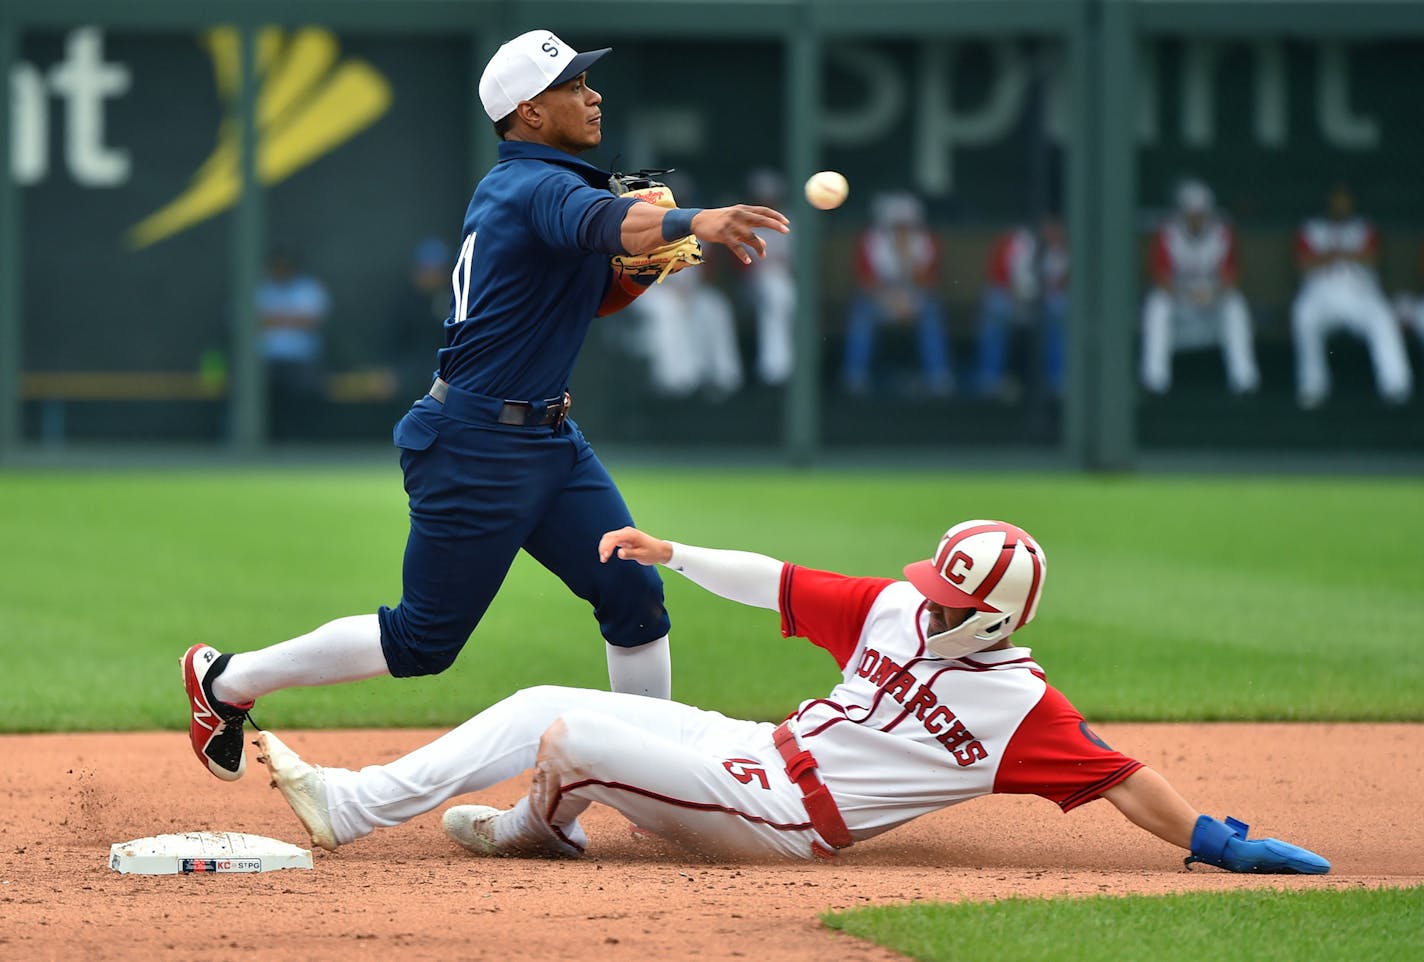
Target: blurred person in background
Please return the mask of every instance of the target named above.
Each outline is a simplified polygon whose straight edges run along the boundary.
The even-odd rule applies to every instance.
[[[273,437],[287,436],[291,427],[298,423],[300,407],[323,393],[325,368],[323,328],[331,310],[330,296],[322,282],[302,269],[294,252],[285,248],[276,248],[269,254],[265,275],[257,290],[257,307],[260,327],[259,344],[267,375],[269,398],[270,431]]]
[[[711,258],[698,269],[681,271],[652,286],[632,304],[643,323],[643,344],[648,355],[650,379],[655,392],[666,397],[687,398],[700,391],[709,401],[722,402],[742,388],[744,375],[736,337],[735,318],[730,298],[710,280]]]
[[[792,373],[794,358],[794,321],[796,301],[796,287],[792,272],[792,237],[788,234],[770,234],[766,238],[767,254],[754,270],[747,271],[745,289],[755,317],[757,334],[756,375],[761,384],[776,386],[784,384]],[[777,170],[760,167],[749,175],[748,188],[751,203],[779,209],[786,199],[786,180]]]
[[[743,369],[737,341],[734,309],[728,296],[711,281],[710,273],[716,270],[716,252],[706,250],[704,263],[698,268],[678,272],[650,285],[633,303],[632,309],[641,324],[640,346],[649,361],[649,379],[654,392],[665,397],[683,399],[701,392],[707,400],[720,403],[743,386]],[[660,178],[680,201],[694,207],[700,202],[698,185],[690,173],[668,170]],[[758,275],[764,262],[759,262],[751,272]]]
[[[432,381],[435,352],[445,345],[444,322],[450,313],[451,301],[450,273],[453,266],[451,250],[445,242],[434,236],[421,240],[413,250],[409,267],[401,286],[389,305],[387,316],[391,341],[390,354],[397,380],[398,397],[415,398],[424,393]]]
[[[1153,285],[1143,306],[1141,377],[1144,388],[1155,394],[1165,394],[1172,384],[1172,356],[1176,351],[1221,347],[1229,390],[1239,396],[1257,391],[1260,380],[1254,350],[1251,318],[1247,303],[1237,287],[1238,269],[1235,234],[1218,213],[1211,189],[1200,180],[1187,179],[1177,187],[1174,212],[1158,229],[1152,247],[1149,267]]]
[[[1297,361],[1297,400],[1300,407],[1308,410],[1320,407],[1330,394],[1330,376],[1324,347],[1331,333],[1344,330],[1368,342],[1378,394],[1388,403],[1403,404],[1412,394],[1412,380],[1405,343],[1397,321],[1384,296],[1375,271],[1379,245],[1378,233],[1373,224],[1356,213],[1354,196],[1348,186],[1337,183],[1330,192],[1325,216],[1308,219],[1300,227],[1296,240],[1296,259],[1304,280],[1292,307],[1292,327]]]
[[[1012,402],[1019,393],[1019,386],[1005,375],[1014,328],[1031,330],[1041,324],[1040,356],[1046,388],[1052,397],[1062,397],[1064,372],[1064,345],[1069,259],[1064,227],[1057,215],[1044,216],[1037,230],[1023,225],[998,237],[988,259],[979,325],[979,347],[975,391],[981,397]]]
[[[872,223],[860,236],[857,248],[856,268],[859,288],[849,310],[844,352],[843,385],[850,394],[866,394],[872,386],[871,370],[877,330],[883,324],[913,325],[926,391],[933,396],[947,397],[953,389],[949,347],[944,318],[935,293],[940,253],[938,240],[925,224],[923,206],[918,197],[907,193],[879,195],[872,203]]]

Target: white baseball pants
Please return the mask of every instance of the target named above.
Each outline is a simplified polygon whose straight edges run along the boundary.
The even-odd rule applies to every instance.
[[[1292,326],[1297,362],[1297,393],[1302,406],[1315,406],[1330,394],[1330,376],[1325,354],[1325,343],[1330,333],[1342,328],[1365,340],[1369,347],[1377,390],[1381,397],[1397,404],[1407,400],[1412,391],[1412,380],[1405,343],[1397,321],[1377,285],[1363,272],[1336,270],[1308,279],[1295,300],[1292,310]]]
[[[511,851],[581,855],[585,839],[576,819],[592,801],[614,807],[638,827],[699,853],[722,857],[814,857],[813,844],[825,852],[831,848],[811,827],[799,788],[785,775],[785,763],[773,742],[773,724],[737,720],[672,701],[606,691],[540,686],[516,693],[430,743],[390,763],[356,770],[326,769],[328,802],[337,839],[343,844],[428,811],[455,796],[477,791],[532,768],[535,772],[528,797],[501,818],[496,838]]]
[[[1149,391],[1161,394],[1170,390],[1172,354],[1179,349],[1201,346],[1181,337],[1175,329],[1182,321],[1182,315],[1190,311],[1217,329],[1212,340],[1220,345],[1230,390],[1237,394],[1256,390],[1259,385],[1259,374],[1255,358],[1249,310],[1246,301],[1239,291],[1229,290],[1221,296],[1214,307],[1200,308],[1180,302],[1162,288],[1154,288],[1145,299],[1142,318],[1142,352],[1141,381]]]
[[[654,387],[659,393],[679,397],[686,396],[706,386],[728,395],[742,388],[744,377],[736,336],[734,313],[726,296],[716,289],[687,277],[672,276],[641,295],[635,303],[645,320],[646,346],[650,362],[650,376]]]
[[[752,288],[756,304],[757,326],[757,374],[762,383],[769,385],[780,385],[788,380],[792,372],[794,361],[794,320],[796,293],[795,283],[788,271],[759,263],[754,271]]]

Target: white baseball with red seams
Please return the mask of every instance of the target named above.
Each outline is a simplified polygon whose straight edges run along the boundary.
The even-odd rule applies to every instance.
[[[794,784],[770,723],[744,721],[677,703],[625,694],[544,686],[520,691],[407,757],[357,772],[326,768],[327,801],[338,841],[343,843],[424,812],[457,795],[478,791],[533,767],[530,795],[497,820],[496,840],[509,851],[580,854],[586,841],[576,817],[593,801],[615,807],[639,827],[709,855],[819,857],[948,805],[995,792],[1040,794],[1069,811],[1129,777],[1141,764],[1103,745],[1063,696],[1050,686],[1027,648],[1006,647],[953,660],[927,653],[928,601],[911,583],[881,578],[857,578],[782,563],[758,554],[675,545],[669,566],[725,598],[780,611],[783,634],[806,637],[836,658],[843,679],[826,697],[804,701],[786,723],[812,757],[850,834],[837,840],[823,817],[813,820],[803,796],[815,780]]]
[[[804,192],[809,204],[821,210],[830,210],[838,207],[848,198],[849,186],[845,177],[837,171],[821,171],[812,175],[805,183]]]

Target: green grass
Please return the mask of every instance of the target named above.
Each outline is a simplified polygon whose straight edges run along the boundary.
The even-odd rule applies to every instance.
[[[921,903],[867,908],[823,915],[824,924],[927,962],[992,959],[1007,962],[1042,959],[1046,962],[1100,962],[1123,959],[1149,959],[1153,962],[1265,962],[1269,960],[1325,962],[1414,962],[1424,951],[1424,886],[1405,889],[1286,891],[1265,890],[1123,898],[1104,896],[1082,899],[1011,899],[990,903]]]
[[[1109,478],[1062,475],[946,476],[941,473],[819,473],[641,468],[619,472],[620,485],[642,526],[658,535],[694,543],[743,548],[850,573],[896,576],[905,562],[927,555],[945,526],[967,517],[999,517],[1024,525],[1044,544],[1050,567],[1038,620],[1020,636],[1075,704],[1093,719],[1424,719],[1424,490],[1409,480],[1233,478]],[[0,731],[175,728],[184,722],[176,659],[196,639],[233,651],[259,647],[398,599],[406,519],[399,472],[393,467],[0,474],[0,643],[6,656],[0,684]],[[541,683],[606,686],[602,642],[586,606],[537,565],[522,557],[454,669],[438,677],[283,692],[263,700],[257,719],[270,726],[452,724],[522,686]],[[674,635],[675,696],[737,715],[772,719],[833,684],[838,672],[823,652],[779,636],[777,615],[725,602],[666,572]]]

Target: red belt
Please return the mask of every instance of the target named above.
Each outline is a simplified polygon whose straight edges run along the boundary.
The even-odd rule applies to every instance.
[[[804,805],[812,826],[826,842],[838,849],[849,847],[853,840],[833,797],[817,773],[817,763],[809,750],[799,748],[794,733],[784,721],[774,732],[774,744],[786,763],[785,771],[788,777],[802,792]]]

